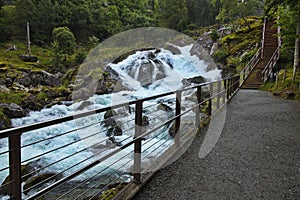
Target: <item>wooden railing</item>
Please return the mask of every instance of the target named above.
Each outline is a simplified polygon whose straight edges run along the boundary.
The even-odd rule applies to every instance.
[[[263,29],[262,42],[261,47],[262,45],[261,50],[261,58],[263,58],[264,54],[264,50],[265,40],[265,36],[266,26],[267,20],[267,16],[265,16],[264,21]]]
[[[143,179],[142,162],[149,154],[145,146],[148,141],[142,142],[148,137],[156,131],[169,125],[174,122],[174,129],[175,135],[173,141],[167,140],[160,136],[156,136],[162,140],[168,142],[168,145],[179,147],[192,125],[187,125],[183,131],[183,116],[189,115],[190,116],[194,115],[191,122],[193,122],[193,131],[196,131],[194,127],[198,128],[203,115],[201,111],[205,105],[207,109],[207,115],[209,116],[223,107],[239,89],[240,77],[236,76],[230,78],[214,82],[210,82],[183,89],[141,99],[117,105],[63,117],[47,121],[6,130],[0,131],[0,139],[4,139],[8,141],[8,151],[0,152],[0,156],[6,155],[9,160],[0,167],[0,172],[7,171],[9,176],[8,181],[0,186],[0,190],[7,188],[10,199],[17,200],[22,199],[22,192],[29,194],[23,198],[28,199],[36,199],[38,198],[53,199],[53,197],[44,197],[50,192],[68,183],[75,178],[114,156],[119,156],[107,167],[100,170],[93,177],[88,177],[77,185],[73,184],[71,188],[62,190],[61,193],[55,193],[55,198],[62,199],[69,196],[72,192],[76,194],[75,198],[85,198],[88,193],[88,197],[97,198],[108,189],[111,182],[104,186],[100,183],[81,190],[79,194],[76,190],[84,184],[94,180],[95,176],[101,176],[104,171],[117,163],[123,166],[129,167],[135,171],[132,172],[133,180],[131,184],[136,185],[140,185]],[[28,133],[28,131],[38,130],[42,129],[41,135],[45,133],[47,127],[84,118],[88,116],[94,116],[98,113],[102,113],[113,109],[124,108],[128,110],[129,105],[135,106],[135,112],[128,111],[132,117],[134,124],[132,128],[133,134],[128,136],[120,146],[112,145],[106,150],[78,161],[74,156],[80,152],[87,151],[94,146],[101,144],[107,140],[107,138],[101,141],[97,140],[95,144],[90,144],[81,149],[76,146],[76,152],[71,152],[68,156],[57,155],[56,160],[42,167],[35,166],[36,171],[25,174],[21,174],[22,165],[26,164],[29,161],[34,161],[48,154],[80,142],[92,136],[104,133],[96,128],[94,133],[89,132],[90,136],[76,140],[55,148],[42,145],[53,140],[56,141],[68,134],[91,127],[95,125],[99,128],[105,120],[94,122],[87,125],[83,125],[47,138],[41,139],[25,145],[20,141],[23,134],[39,134],[39,132]],[[143,103],[148,101],[157,100],[162,97],[167,97],[176,101],[175,108],[172,112],[173,116],[167,120],[158,124],[144,132],[143,117],[147,108]],[[36,182],[27,189],[23,188],[23,183],[24,178],[38,173],[42,170],[46,170],[51,166],[67,159],[77,160],[75,164],[71,166],[63,166],[64,168],[44,181]],[[23,159],[23,149],[37,144],[45,147],[44,152],[37,152],[38,155],[33,156],[26,160]],[[183,104],[182,95],[185,91],[196,94],[196,101],[190,108]],[[155,144],[157,149],[154,149],[154,155],[157,155],[157,151],[161,151],[160,143]],[[75,169],[66,175],[65,171],[75,167]],[[119,184],[114,188],[122,188],[122,182],[116,182]],[[158,106],[156,102],[150,106]],[[110,177],[116,172],[111,172]],[[207,90],[204,97],[204,89]],[[122,159],[126,159],[125,165]],[[122,181],[117,178],[113,180]],[[207,91],[209,92],[208,98]]]
[[[240,85],[241,85],[245,82],[248,77],[259,61],[260,61],[262,52],[262,48],[259,48],[255,55],[252,58],[248,63],[244,69],[240,72],[240,78],[241,76],[240,82],[241,80]]]
[[[276,65],[278,60],[279,60],[280,56],[280,47],[278,47],[275,51],[268,63],[265,67],[265,68],[262,72],[262,80],[264,84],[269,78],[273,70],[273,69]]]

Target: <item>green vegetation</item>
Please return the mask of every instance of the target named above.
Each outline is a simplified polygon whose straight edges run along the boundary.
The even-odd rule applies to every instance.
[[[10,92],[1,92],[0,94],[0,98],[1,102],[0,103],[14,103],[20,105],[22,102],[23,98],[27,96],[28,94],[25,92],[14,92],[16,93]]]
[[[296,78],[297,82],[296,80],[292,85],[293,70],[292,67],[289,66],[286,70],[286,75],[284,75],[284,69],[282,69],[279,71],[278,72],[278,80],[274,82],[270,82],[265,84],[261,89],[264,90],[272,92],[275,95],[284,98],[291,98],[300,103],[300,75],[298,74]],[[286,96],[290,93],[294,93],[294,97],[290,97]]]
[[[214,53],[213,57],[215,61],[223,64],[227,68],[233,68],[237,69],[238,74],[245,66],[256,52],[260,44],[262,36],[262,32],[263,22],[261,17],[247,17],[246,19],[251,27],[250,31],[247,26],[243,20],[238,20],[234,23],[241,27],[236,31],[231,34],[224,36],[219,42],[220,48]]]
[[[299,101],[299,93],[300,89],[299,85],[300,77],[299,57],[300,39],[300,15],[299,11],[300,7],[300,1],[288,0],[266,0],[265,9],[266,14],[275,19],[277,18],[277,22],[281,28],[280,36],[281,36],[283,42],[281,48],[281,56],[280,61],[276,67],[275,70],[279,73],[282,68],[287,70],[286,77],[284,83],[280,79],[283,77],[279,77],[279,82],[275,83],[270,83],[266,84],[263,88],[271,91],[282,96],[288,91],[294,92],[296,101]]]

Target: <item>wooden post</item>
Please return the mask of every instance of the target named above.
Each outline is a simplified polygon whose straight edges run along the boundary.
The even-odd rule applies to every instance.
[[[217,96],[217,109],[221,108],[220,107],[221,93],[220,95],[221,89],[221,81],[218,81],[217,92],[218,93]]]
[[[175,119],[175,134],[174,138],[175,142],[174,140],[176,146],[179,147],[180,145],[180,128],[181,120],[181,116],[180,116]],[[181,96],[182,92],[180,91],[176,91],[176,105],[175,116],[177,116],[181,114]]]
[[[31,53],[31,51],[30,44],[31,46],[30,37],[30,31],[29,22],[27,22],[27,53],[30,57]]]
[[[12,134],[9,138],[9,151],[10,149],[9,158],[9,167],[10,179],[13,183],[10,183],[10,191],[11,199],[16,200],[20,200],[22,196],[21,189],[21,134],[19,133],[14,133],[16,134]]]
[[[133,170],[134,182],[136,183],[140,183],[141,181],[141,157],[142,145],[142,141],[143,140],[139,139],[135,142],[134,147],[134,163]],[[142,119],[143,103],[144,102],[140,101],[136,103],[135,118],[135,134],[134,138],[135,138],[139,137],[142,133]]]
[[[214,96],[213,91],[213,83],[211,83],[209,84],[210,88],[209,90],[210,92],[210,96],[209,103],[208,108],[209,106],[208,111],[208,115],[211,116],[212,116],[212,106],[213,94]]]
[[[226,86],[227,84],[226,92],[227,90],[227,101],[229,99],[231,94],[230,93],[231,83],[231,79],[228,79],[227,82]]]
[[[199,104],[196,108],[196,114],[195,123],[196,127],[199,127],[200,123],[200,116],[201,104],[200,106],[201,100],[201,86],[197,87],[197,93],[196,91],[197,100],[197,104]]]

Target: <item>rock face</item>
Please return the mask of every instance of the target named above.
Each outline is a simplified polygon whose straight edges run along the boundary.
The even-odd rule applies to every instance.
[[[3,130],[11,127],[12,125],[10,120],[9,117],[4,114],[1,114],[0,112],[0,130]]]
[[[190,85],[191,83],[198,84],[205,83],[206,81],[207,80],[203,77],[201,76],[197,76],[192,78],[187,79],[183,79],[182,81],[183,85]]]
[[[22,179],[20,180],[26,184],[24,185],[32,184],[32,179],[38,180],[37,179],[33,177],[38,177],[43,176],[43,174],[38,174],[38,170],[36,169],[39,169],[43,167],[40,163],[40,161],[39,159],[28,163],[25,165],[21,165],[21,173]],[[0,195],[11,195],[9,191],[9,185],[5,185],[8,184],[10,181],[10,176],[7,176],[6,178],[1,185],[0,191]],[[39,183],[40,182],[46,179],[39,179]],[[49,180],[45,181],[47,182],[51,181]],[[36,180],[35,184],[38,183]],[[23,189],[25,189],[24,187]]]
[[[157,107],[158,110],[160,110],[168,112],[172,111],[172,108],[169,106],[163,103],[160,103]]]
[[[16,118],[25,117],[26,115],[26,113],[23,108],[18,105],[14,103],[10,103],[12,104],[0,104],[0,107],[3,109],[3,113],[9,117],[12,118]]]
[[[94,104],[94,102],[88,101],[83,101],[80,105],[76,110],[83,110],[84,108]]]

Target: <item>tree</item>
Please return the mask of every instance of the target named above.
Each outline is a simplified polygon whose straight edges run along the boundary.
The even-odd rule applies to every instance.
[[[87,46],[89,51],[90,50],[97,46],[99,43],[99,39],[93,35],[94,36],[89,37],[88,40]]]
[[[88,34],[88,28],[89,24],[91,24],[93,20],[92,19],[91,13],[89,8],[87,4],[81,4],[77,6],[72,11],[72,15],[70,20],[71,28],[73,31],[73,32],[77,39],[82,41],[87,40],[84,38],[87,38]]]
[[[39,44],[43,45],[50,42],[51,40],[51,33],[54,27],[56,26],[55,21],[56,13],[54,12],[54,8],[52,2],[48,0],[17,0],[15,4],[16,4],[17,14],[17,18],[18,26],[25,26],[27,22],[30,22],[31,33],[33,41],[37,44]]]
[[[25,29],[26,25],[24,23],[22,27],[18,26],[16,26],[17,24],[17,13],[16,6],[12,5],[6,5],[0,8],[0,24],[1,24],[0,28],[1,32],[0,34],[0,38],[5,41],[6,40],[13,40],[20,36],[25,37],[25,34],[23,34],[23,30]]]
[[[245,17],[251,15],[256,14],[258,8],[262,7],[261,1],[259,0],[212,0],[213,5],[218,5],[220,8],[219,13],[216,18],[218,20],[222,22],[223,23],[232,23],[237,19],[242,17],[249,29],[251,29],[250,25],[247,21]]]
[[[251,28],[250,24],[245,17],[254,14],[258,9],[263,7],[262,2],[259,0],[239,0],[238,3],[237,9],[238,9],[239,16],[244,20],[245,24],[248,28],[250,31],[251,29]]]
[[[189,0],[187,1],[188,17],[189,23],[192,23],[199,27],[202,26],[206,26],[212,24],[214,21],[215,23],[215,17],[213,13],[212,14],[213,9],[211,5],[208,0]]]
[[[62,55],[60,50],[59,47],[58,43],[55,41],[54,41],[51,46],[52,58],[52,65],[58,68],[59,68],[60,71],[62,71],[62,65],[63,67],[62,59]]]
[[[73,34],[68,27],[59,27],[54,29],[53,28],[52,36],[53,40],[53,44],[56,44],[58,49],[60,53],[65,55],[65,62],[68,54],[69,55],[70,55],[74,53],[74,50],[76,46],[75,38]]]
[[[187,7],[186,0],[165,0],[163,1],[159,1],[159,9],[157,10],[158,14],[158,25],[167,28],[173,29],[179,31],[183,31],[187,23]]]
[[[291,52],[294,56],[293,63],[293,74],[292,83],[294,83],[296,76],[297,71],[299,71],[299,53],[300,23],[300,12],[299,14],[300,6],[300,2],[292,0],[266,0],[265,8],[266,14],[271,15],[275,18],[279,17],[278,23],[281,28],[281,36],[283,40],[283,44],[280,51],[287,52]]]

